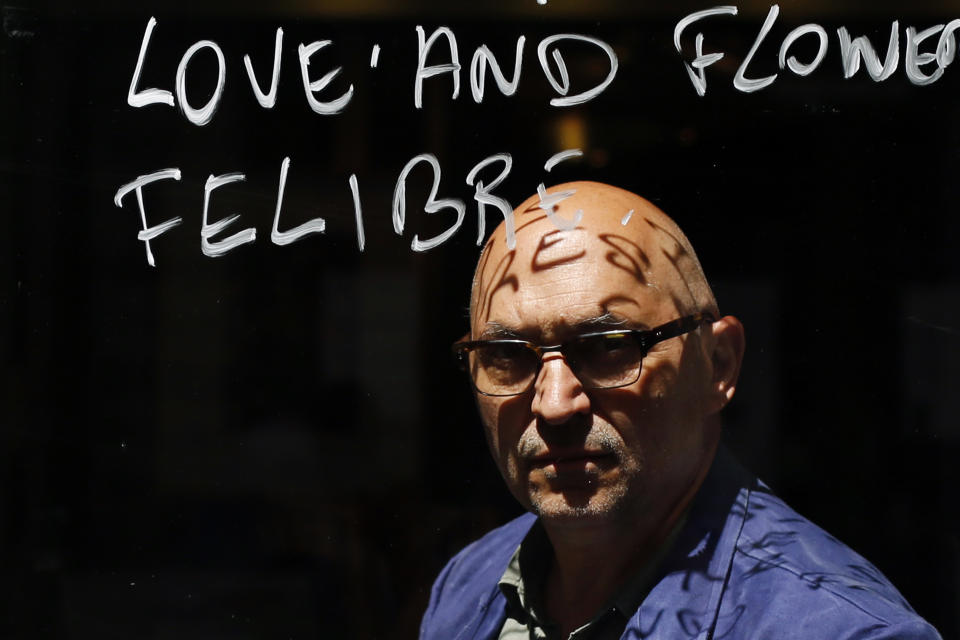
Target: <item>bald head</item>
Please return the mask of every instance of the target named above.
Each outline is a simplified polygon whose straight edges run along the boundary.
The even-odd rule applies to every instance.
[[[635,194],[613,186],[592,182],[574,182],[555,186],[531,197],[514,211],[513,230],[504,221],[491,235],[478,262],[471,295],[471,322],[475,338],[490,321],[502,322],[490,315],[499,301],[513,301],[521,288],[531,288],[531,295],[523,299],[532,304],[539,296],[560,295],[565,287],[571,305],[577,306],[576,292],[588,287],[593,317],[615,312],[618,307],[636,307],[641,304],[662,308],[666,315],[685,315],[698,311],[709,311],[718,316],[716,303],[693,248],[679,227],[655,205]],[[615,286],[601,287],[603,295],[598,298],[597,281]],[[515,248],[508,247],[509,236],[515,236]],[[514,314],[523,314],[523,309],[514,307]]]

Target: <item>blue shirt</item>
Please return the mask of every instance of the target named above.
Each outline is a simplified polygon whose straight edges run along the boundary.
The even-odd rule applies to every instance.
[[[794,511],[721,449],[692,505],[686,523],[660,569],[656,583],[627,622],[623,640],[682,638],[741,640],[814,640],[867,639],[936,640],[940,634],[916,613],[882,573],[860,555]],[[446,565],[433,586],[430,602],[421,624],[420,640],[496,640],[506,616],[506,600],[497,585],[515,550],[536,519],[528,513],[491,532],[462,550]]]

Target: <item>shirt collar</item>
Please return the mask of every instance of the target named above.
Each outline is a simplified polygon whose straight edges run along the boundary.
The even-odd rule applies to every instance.
[[[538,519],[514,552],[498,584],[500,590],[507,600],[509,614],[519,620],[526,622],[530,616],[539,623],[544,623],[543,585],[552,559],[553,551],[542,522]],[[610,602],[598,612],[593,622],[613,611],[620,615],[624,621],[628,620],[638,608],[652,587],[663,559],[672,548],[677,537],[687,521],[688,513],[684,512],[665,539],[642,568],[633,575],[619,588]]]

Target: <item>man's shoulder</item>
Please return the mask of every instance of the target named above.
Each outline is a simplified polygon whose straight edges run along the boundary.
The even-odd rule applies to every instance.
[[[512,555],[536,519],[532,514],[525,514],[493,530],[465,547],[450,560],[434,582],[428,607],[421,624],[420,638],[451,640],[463,634],[472,633],[478,625],[497,625],[502,623],[502,613],[492,608],[499,593],[497,585]]]
[[[880,570],[836,538],[796,512],[751,473],[745,470],[727,451],[721,449],[692,507],[688,520],[662,578],[639,610],[636,624],[650,637],[694,636],[705,631],[713,638],[771,638],[836,639],[840,638],[922,640],[936,640],[940,636],[911,607]]]
[[[723,607],[724,613],[734,619],[744,616],[758,632],[767,623],[772,627],[804,629],[808,637],[842,637],[853,628],[872,632],[868,637],[938,638],[936,631],[920,617],[879,569],[838,539],[796,512],[761,483],[756,482],[743,506],[743,524],[736,541]]]

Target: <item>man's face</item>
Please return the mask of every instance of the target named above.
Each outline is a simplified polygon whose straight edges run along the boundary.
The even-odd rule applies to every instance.
[[[596,524],[618,518],[662,519],[709,463],[715,442],[702,426],[707,413],[705,398],[710,376],[701,331],[705,329],[656,344],[643,360],[640,377],[634,384],[616,389],[585,390],[559,352],[548,352],[532,388],[519,396],[503,397],[476,396],[491,451],[512,493],[523,505],[550,522]],[[574,208],[584,208],[582,224],[570,231],[558,231],[541,210],[522,205],[518,210],[516,251],[508,251],[502,236],[495,234],[478,272],[471,319],[473,340],[514,335],[538,344],[559,344],[581,333],[620,328],[648,329],[686,315],[682,279],[669,257],[676,247],[643,213],[632,219],[633,228],[619,224],[625,210],[601,211],[599,207],[619,207],[622,203],[600,200],[572,200],[558,212],[571,219]]]

